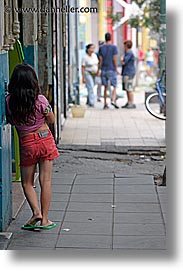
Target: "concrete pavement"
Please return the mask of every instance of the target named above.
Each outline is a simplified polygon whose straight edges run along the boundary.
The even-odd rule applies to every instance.
[[[166,247],[166,187],[155,187],[152,176],[144,175],[126,175],[117,173],[83,174],[61,174],[55,171],[53,173],[53,197],[49,214],[50,219],[57,223],[57,227],[48,231],[24,231],[20,229],[21,225],[32,215],[26,202],[16,218],[7,231],[14,233],[9,243],[8,250],[56,250],[87,251],[95,249],[95,251],[103,251],[148,250],[165,251]],[[36,182],[36,189],[39,196],[39,187]]]
[[[95,108],[86,108],[85,118],[72,118],[71,112],[66,121],[62,134],[62,140],[60,145],[61,157],[55,161],[53,172],[53,196],[48,218],[57,223],[57,227],[48,231],[38,231],[34,232],[21,230],[20,227],[27,221],[31,214],[29,207],[25,202],[7,231],[0,236],[0,248],[11,250],[46,250],[73,251],[92,252],[137,251],[146,251],[166,252],[166,213],[167,199],[165,186],[155,186],[154,181],[154,176],[161,167],[156,159],[151,164],[151,158],[146,158],[144,150],[148,154],[149,150],[165,150],[165,122],[159,120],[150,116],[144,108],[144,90],[135,92],[135,98],[137,105],[137,109],[131,110],[120,109],[116,110],[111,106],[109,110],[102,110],[103,103],[97,103]],[[141,155],[136,157],[136,166],[131,165],[133,161],[122,157],[132,149],[143,150]],[[96,155],[92,156],[88,153],[92,150],[102,152],[102,157]],[[107,156],[111,149],[120,157]],[[125,103],[126,98],[121,98],[117,101],[120,106]],[[73,157],[72,161],[65,152],[63,148],[67,149]],[[77,150],[87,148],[86,153],[77,153]],[[37,181],[36,189],[39,196],[39,185]],[[81,98],[81,103],[85,106],[85,98]],[[107,150],[104,158],[104,154],[103,150]],[[90,168],[94,164],[93,170]]]
[[[127,146],[141,146],[139,147],[155,146],[160,147],[165,145],[165,122],[151,116],[146,110],[144,105],[145,97],[145,87],[138,88],[134,94],[137,107],[136,109],[116,109],[110,105],[110,100],[108,97],[108,101],[110,108],[109,110],[103,110],[103,98],[101,102],[96,102],[96,108],[86,107],[86,98],[81,98],[81,105],[85,106],[86,110],[84,118],[73,118],[71,112],[69,114],[65,123],[64,130],[62,134],[61,144],[78,145],[104,145]],[[126,103],[126,96],[117,100],[117,104],[121,107]]]

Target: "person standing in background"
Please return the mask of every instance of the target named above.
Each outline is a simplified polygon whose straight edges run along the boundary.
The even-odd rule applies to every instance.
[[[149,49],[147,50],[145,60],[146,58],[147,73],[148,76],[152,77],[152,75],[154,64],[154,54],[151,48],[147,48]]]
[[[127,103],[123,106],[121,107],[124,108],[131,109],[136,108],[136,105],[134,103],[133,84],[133,80],[135,76],[135,57],[131,49],[132,47],[132,41],[130,40],[128,40],[124,42],[124,50],[125,54],[121,57],[122,71],[122,85],[123,90],[125,90],[127,94]]]
[[[109,108],[107,104],[107,90],[109,85],[114,87],[113,88],[113,89],[111,97],[111,105],[118,109],[119,108],[116,103],[116,96],[117,76],[118,73],[117,68],[117,57],[118,51],[116,46],[112,44],[111,43],[111,34],[106,32],[105,37],[105,44],[99,48],[99,59],[98,72],[97,74],[98,76],[101,68],[101,73],[102,85],[104,85],[104,109],[108,109]]]
[[[95,78],[97,74],[98,69],[98,65],[99,61],[96,54],[94,52],[95,48],[94,44],[88,44],[86,47],[86,53],[82,59],[82,79],[83,83],[86,83],[86,87],[88,92],[87,100],[87,104],[91,107],[94,107],[95,103],[94,89],[95,83]]]
[[[95,82],[97,86],[97,101],[100,102],[101,102],[101,91],[102,85],[101,76],[101,72],[100,70],[99,75],[96,76],[95,81]],[[103,40],[99,40],[98,43],[99,49],[100,47],[100,46],[104,45],[104,41]],[[99,61],[99,52],[96,53],[97,55]]]

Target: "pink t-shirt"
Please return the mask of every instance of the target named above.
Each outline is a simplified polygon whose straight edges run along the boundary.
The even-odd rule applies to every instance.
[[[48,101],[44,95],[38,95],[38,99],[36,101],[36,106],[35,119],[36,117],[35,123],[33,126],[31,120],[30,125],[24,125],[26,124],[21,125],[17,125],[13,122],[13,118],[11,118],[11,112],[9,108],[9,100],[11,95],[6,96],[7,110],[8,115],[11,119],[11,124],[15,126],[19,135],[22,136],[35,131],[41,127],[45,122],[45,114],[52,111],[51,107]]]

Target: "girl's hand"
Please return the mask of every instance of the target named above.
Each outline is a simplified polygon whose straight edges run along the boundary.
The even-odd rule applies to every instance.
[[[86,82],[85,78],[83,76],[82,81],[84,85]]]

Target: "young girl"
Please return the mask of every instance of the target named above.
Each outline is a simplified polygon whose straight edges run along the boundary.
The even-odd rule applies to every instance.
[[[54,115],[47,99],[42,94],[41,96],[38,80],[35,71],[30,65],[20,64],[15,67],[8,87],[9,93],[6,98],[7,108],[7,119],[11,124],[15,126],[19,136],[20,148],[20,162],[22,186],[27,200],[29,204],[33,214],[29,221],[21,228],[29,230],[34,228],[49,229],[53,228],[57,225],[49,220],[48,219],[48,211],[50,206],[51,196],[51,182],[53,159],[59,156],[52,134],[45,122],[54,123]],[[39,179],[41,190],[40,200],[41,208],[41,212],[40,210],[36,193],[34,189],[34,176],[37,164],[39,164]],[[36,225],[38,221],[40,221],[40,225]]]

